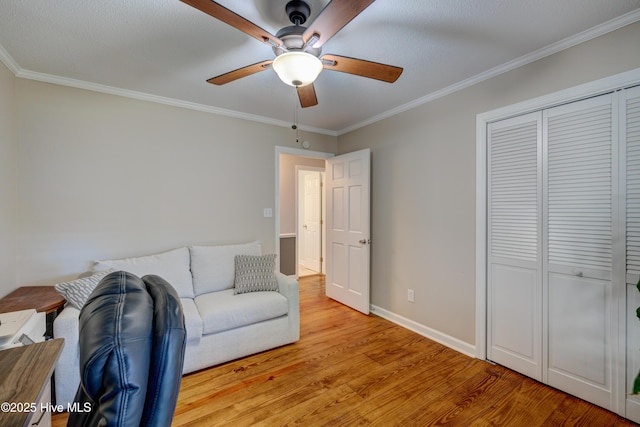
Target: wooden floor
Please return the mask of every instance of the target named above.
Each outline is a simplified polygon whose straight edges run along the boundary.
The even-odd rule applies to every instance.
[[[325,297],[323,275],[300,279],[301,339],[297,343],[184,376],[172,426],[277,426],[290,425],[313,426],[343,426],[366,425],[389,426],[559,426],[631,426],[636,425],[612,413],[501,367],[463,355],[374,315],[365,316]],[[65,426],[66,414],[54,415],[53,426]]]

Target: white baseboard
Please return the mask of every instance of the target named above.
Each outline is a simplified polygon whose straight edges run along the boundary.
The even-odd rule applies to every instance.
[[[475,346],[423,325],[399,315],[377,306],[371,305],[371,312],[381,317],[432,340],[473,358],[476,358],[476,350]]]

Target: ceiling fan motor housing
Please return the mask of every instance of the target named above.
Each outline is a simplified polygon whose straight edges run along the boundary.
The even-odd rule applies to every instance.
[[[295,51],[302,51],[313,55],[319,57],[322,48],[314,48],[309,44],[305,44],[302,36],[307,28],[299,25],[295,25],[282,28],[277,32],[276,37],[283,41],[283,46],[274,46],[273,50],[276,56],[286,52]]]
[[[310,14],[310,9],[309,5],[305,2],[300,0],[292,0],[287,3],[286,8],[286,12],[291,22],[295,25],[301,25],[305,23],[308,18]]]

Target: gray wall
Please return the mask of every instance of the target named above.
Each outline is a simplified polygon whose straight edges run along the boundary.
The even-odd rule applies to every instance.
[[[15,109],[15,93],[14,86],[15,78],[11,72],[0,62],[0,297],[16,287],[16,212],[18,149],[17,125]]]
[[[84,90],[16,78],[15,92],[19,154],[16,242],[17,269],[15,285],[53,284],[60,280],[72,278],[88,269],[91,260],[143,255],[191,244],[217,244],[261,240],[265,252],[275,252],[275,218],[263,218],[263,207],[275,208],[275,146],[296,146],[290,129]],[[335,152],[337,137],[313,135],[313,150]],[[1,197],[11,199],[11,191],[3,189]],[[11,219],[2,217],[0,222],[11,223]]]
[[[280,237],[280,272],[286,275],[296,275],[296,237]]]
[[[640,22],[626,27],[395,116],[339,137],[339,152],[344,153],[368,147],[372,149],[372,303],[437,331],[471,344],[475,343],[475,122],[477,114],[640,67]],[[407,288],[415,289],[416,303],[407,302]]]

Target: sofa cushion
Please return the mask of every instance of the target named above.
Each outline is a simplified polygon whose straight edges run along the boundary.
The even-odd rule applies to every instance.
[[[203,321],[203,335],[215,333],[240,327],[283,316],[288,313],[288,299],[278,292],[256,292],[234,295],[234,289],[229,289],[222,291],[200,295],[194,299]]]
[[[54,287],[70,304],[80,310],[84,306],[90,295],[102,279],[109,274],[116,271],[115,269],[110,269],[93,274],[90,276],[77,279],[72,281],[55,284]]]
[[[129,272],[140,277],[150,274],[160,276],[168,282],[174,287],[181,298],[193,298],[194,295],[193,284],[190,268],[189,250],[185,247],[162,253],[146,256],[122,259],[94,261],[93,271],[100,271],[111,269],[121,270]]]
[[[193,246],[189,248],[191,256],[191,272],[193,276],[193,284],[195,295],[199,295],[233,288],[234,284],[234,278],[235,264],[234,260],[236,255],[261,255],[261,243],[257,241],[251,243],[232,245],[206,246]]]
[[[197,343],[203,335],[203,321],[193,299],[191,298],[180,298],[181,303],[183,308],[183,312],[185,320],[185,325],[187,336],[187,343]]]
[[[235,269],[234,294],[240,294],[249,292],[268,291],[278,291],[278,283],[275,276],[275,266],[276,254],[269,254],[260,256],[246,255],[235,255]]]

